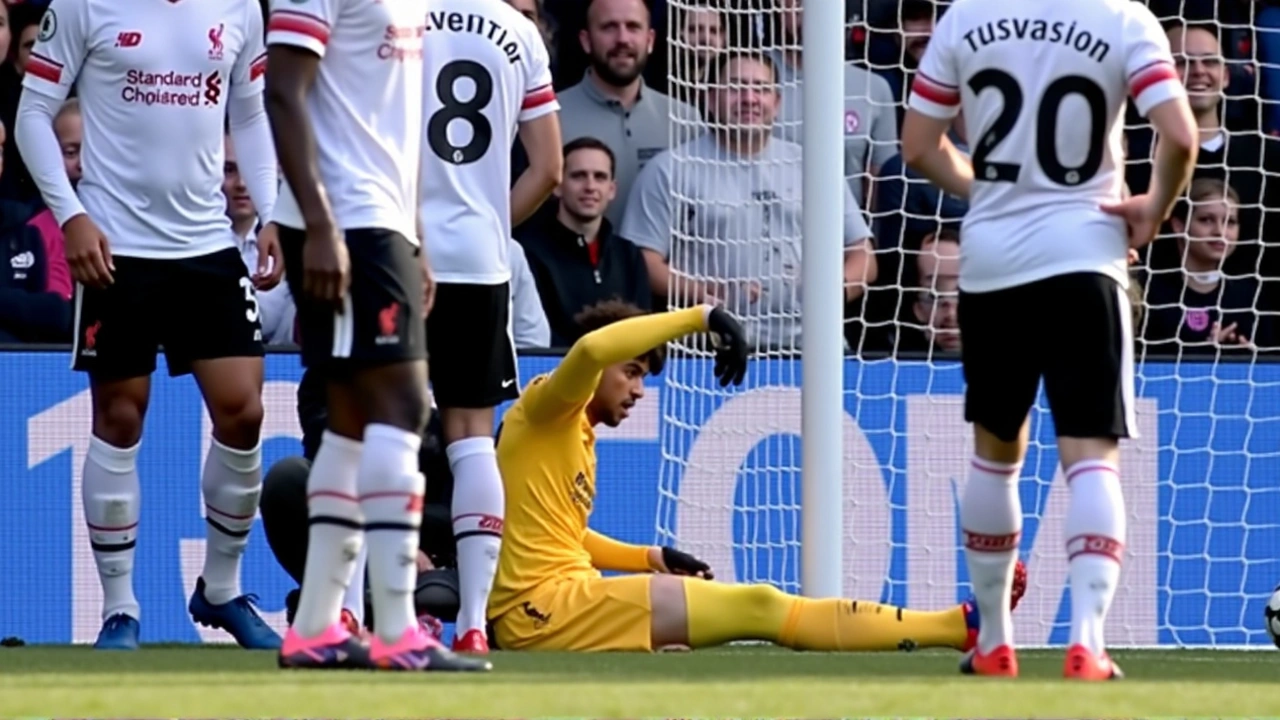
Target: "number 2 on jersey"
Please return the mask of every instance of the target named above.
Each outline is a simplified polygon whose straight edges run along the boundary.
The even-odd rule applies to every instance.
[[[1035,137],[1036,159],[1046,177],[1054,183],[1070,186],[1080,185],[1093,178],[1101,167],[1106,131],[1106,96],[1096,82],[1081,75],[1069,75],[1057,79],[1047,86],[1036,113]],[[967,83],[975,96],[988,88],[997,90],[1002,96],[1001,113],[973,147],[972,162],[976,181],[1017,183],[1022,164],[987,160],[989,156],[1014,129],[1020,120],[1024,104],[1024,94],[1016,79],[1004,70],[986,69],[975,74]],[[1086,158],[1078,167],[1066,167],[1060,160],[1057,148],[1058,118],[1063,101],[1070,95],[1078,95],[1086,101],[1089,109],[1090,130]]]
[[[484,157],[491,144],[493,133],[491,122],[483,113],[493,98],[494,85],[492,76],[482,64],[468,60],[455,60],[444,65],[439,72],[435,87],[437,98],[442,106],[430,117],[427,127],[427,140],[432,151],[443,161],[458,165],[473,163]],[[455,121],[467,123],[471,132],[471,139],[464,145],[455,145],[449,137],[449,125]],[[458,80],[469,79],[475,89],[469,99],[461,100],[458,96]]]

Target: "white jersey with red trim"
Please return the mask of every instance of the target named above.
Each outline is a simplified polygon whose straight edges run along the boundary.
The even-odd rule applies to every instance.
[[[262,92],[265,57],[261,11],[256,3],[239,0],[212,0],[140,3],[111,0],[53,0],[44,16],[23,78],[23,89],[61,101],[76,86],[83,119],[82,178],[76,190],[86,212],[108,239],[113,255],[171,259],[200,256],[236,246],[222,192],[227,94],[245,98]]]
[[[422,42],[425,14],[422,0],[272,0],[267,26],[267,45],[290,45],[320,56],[318,75],[306,101],[315,137],[320,174],[335,220],[341,229],[376,228],[397,231],[417,245],[415,217],[417,199],[422,103]],[[287,182],[282,186],[273,217],[279,224],[299,229],[306,227],[301,211]]]
[[[437,282],[491,285],[508,282],[511,274],[509,266],[511,151],[520,124],[559,110],[552,84],[549,56],[536,25],[501,0],[429,0],[425,45],[423,173],[420,213],[432,268]]]
[[[962,112],[976,178],[962,230],[961,288],[969,292],[986,292],[1072,272],[1100,272],[1128,286],[1126,230],[1122,220],[1102,213],[1098,205],[1119,200],[1123,185],[1123,119],[1127,95],[1144,116],[1156,105],[1186,94],[1173,64],[1167,39],[1156,18],[1143,4],[1129,0],[957,0],[938,23],[914,81],[908,106],[924,115],[945,119]]]

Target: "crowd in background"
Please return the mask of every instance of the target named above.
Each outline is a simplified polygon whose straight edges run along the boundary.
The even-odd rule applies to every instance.
[[[671,299],[722,302],[747,320],[760,351],[798,350],[802,306],[799,175],[802,103],[801,0],[507,0],[540,26],[552,57],[566,155],[563,182],[543,211],[516,229],[512,241],[515,339],[520,348],[565,347],[579,337],[573,315],[598,300],[614,297],[658,309]],[[1165,229],[1167,236],[1133,261],[1132,303],[1140,353],[1254,356],[1280,347],[1280,84],[1280,0],[1148,0],[1149,7],[1167,24],[1169,42],[1191,98],[1202,140],[1196,178]],[[904,166],[896,140],[911,79],[945,3],[932,0],[848,0],[843,163],[848,184],[844,247],[846,341],[851,354],[952,354],[962,346],[956,320],[963,199],[943,195]],[[63,252],[62,234],[38,195],[7,129],[13,126],[25,62],[36,39],[45,2],[0,3],[0,135],[4,145],[0,187],[0,343],[64,343],[70,340],[73,285]],[[228,213],[249,267],[255,267],[257,214],[238,175],[235,152],[228,140],[224,189]],[[1153,139],[1140,118],[1131,115],[1126,140],[1128,190],[1141,194],[1150,180]],[[296,341],[292,301],[284,285],[259,297],[266,340],[275,346]],[[82,130],[75,100],[63,108],[54,124],[72,182],[79,180]],[[972,141],[960,117],[950,133],[962,150]],[[518,141],[512,150],[514,171],[521,172],[524,153]]]

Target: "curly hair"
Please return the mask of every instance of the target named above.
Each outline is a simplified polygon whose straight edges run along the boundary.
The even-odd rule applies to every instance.
[[[650,314],[649,312],[633,304],[620,300],[612,299],[599,302],[594,305],[586,307],[574,317],[574,321],[583,331],[584,335],[617,322]],[[660,345],[638,357],[646,362],[651,375],[660,374],[665,366],[667,350],[665,345]]]

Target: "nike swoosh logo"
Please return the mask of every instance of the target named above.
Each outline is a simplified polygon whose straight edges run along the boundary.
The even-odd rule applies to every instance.
[[[513,379],[509,380],[506,380],[501,383],[502,387],[505,388],[512,386],[516,381]]]

